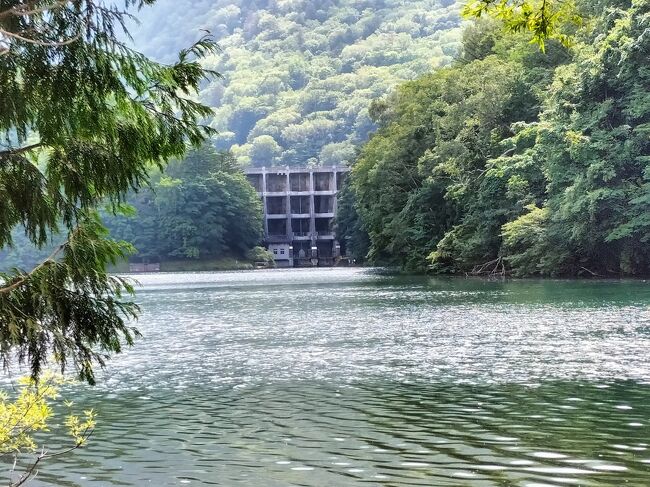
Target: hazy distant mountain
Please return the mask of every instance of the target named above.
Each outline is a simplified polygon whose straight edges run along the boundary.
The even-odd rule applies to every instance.
[[[374,126],[368,114],[370,103],[388,92],[401,81],[413,78],[451,60],[459,46],[460,36],[458,7],[453,0],[159,0],[154,7],[144,9],[139,14],[142,24],[132,29],[137,48],[161,60],[170,60],[179,49],[189,45],[201,35],[201,30],[208,30],[218,39],[223,53],[206,60],[206,66],[222,73],[226,79],[213,81],[202,89],[201,98],[217,109],[212,125],[221,132],[215,141],[219,148],[232,149],[240,162],[261,165],[275,165],[316,163],[331,164],[343,163],[353,155],[355,145],[365,140]]]

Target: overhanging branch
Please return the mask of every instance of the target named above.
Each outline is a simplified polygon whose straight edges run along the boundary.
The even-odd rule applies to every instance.
[[[44,260],[31,271],[29,273],[21,275],[18,279],[10,284],[0,287],[0,294],[6,294],[11,292],[25,284],[29,279],[33,275],[45,266],[54,261],[56,257],[65,247],[69,241],[69,240],[58,246],[45,260]]]
[[[39,143],[32,144],[24,147],[9,149],[0,151],[0,158],[9,156],[18,155],[42,147],[43,143],[39,142]]]

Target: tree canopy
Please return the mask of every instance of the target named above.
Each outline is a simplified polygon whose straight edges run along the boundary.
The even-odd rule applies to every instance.
[[[109,217],[107,224],[113,236],[131,243],[137,248],[136,259],[157,262],[173,260],[217,258],[226,255],[246,257],[247,253],[261,241],[263,232],[261,200],[230,154],[217,152],[208,145],[198,150],[191,151],[185,159],[172,161],[165,170],[152,176],[151,186],[129,196],[127,201],[136,210],[134,215]]]
[[[580,25],[582,20],[573,0],[470,0],[463,7],[462,13],[468,17],[480,18],[485,14],[501,21],[506,30],[513,33],[528,32],[532,35],[532,42],[538,45],[544,52],[547,39],[555,39],[567,46],[570,42],[570,38],[567,32],[567,27]]]
[[[96,214],[96,207],[106,205],[116,211],[128,192],[146,183],[151,167],[161,167],[170,157],[182,158],[188,143],[198,145],[214,133],[210,127],[200,124],[212,111],[192,97],[200,85],[211,74],[200,65],[198,58],[215,52],[215,44],[206,36],[187,50],[182,50],[175,61],[165,65],[151,60],[124,44],[122,31],[129,14],[112,4],[94,0],[24,2],[9,0],[0,4],[0,213],[0,247],[11,246],[15,228],[23,229],[25,237],[35,246],[47,246],[63,235],[53,254],[32,270],[17,269],[0,275],[0,353],[6,362],[15,357],[28,364],[36,378],[51,354],[63,368],[70,360],[84,379],[93,382],[92,362],[103,363],[107,353],[120,351],[123,342],[130,343],[137,332],[126,321],[136,315],[138,306],[122,297],[133,290],[127,281],[106,273],[106,266],[133,251],[131,245],[110,239]],[[140,8],[152,0],[126,1],[126,8]]]
[[[630,275],[650,273],[648,183],[650,103],[647,57],[650,47],[647,25],[650,1],[624,2],[613,0],[595,6],[588,2],[575,6],[586,21],[576,32],[570,48],[548,39],[545,54],[529,43],[528,33],[503,33],[501,24],[483,20],[465,30],[463,51],[455,64],[401,86],[394,95],[377,101],[372,111],[381,128],[360,151],[351,179],[354,204],[343,206],[343,219],[357,215],[359,226],[367,232],[370,244],[365,250],[371,261],[391,263],[412,269],[482,274],[553,275]]]

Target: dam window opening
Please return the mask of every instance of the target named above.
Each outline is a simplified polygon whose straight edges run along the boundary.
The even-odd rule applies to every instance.
[[[319,172],[314,174],[314,181],[315,191],[318,192],[327,191],[331,191],[333,186],[332,183],[332,173],[325,173]]]
[[[290,199],[291,213],[295,215],[307,215],[311,213],[311,200],[310,196],[291,196]]]
[[[287,192],[287,178],[286,174],[267,174],[266,179],[266,191],[272,193]]]
[[[317,214],[334,214],[334,206],[335,196],[326,196],[318,195],[314,197],[314,212]]]
[[[333,234],[333,218],[315,218],[315,228],[316,232],[320,237],[325,235],[329,236]]]
[[[247,178],[248,182],[252,185],[256,192],[261,193],[263,190],[263,176],[260,174],[247,174]]]
[[[271,196],[266,198],[266,211],[268,215],[282,215],[286,214],[286,197],[278,196]]]
[[[347,173],[340,173],[337,178],[336,191],[341,191],[346,181],[348,176]]]
[[[292,230],[294,238],[306,238],[310,236],[311,222],[310,218],[293,218],[291,222]]]
[[[287,219],[277,219],[273,220],[268,220],[268,232],[270,237],[287,237]]]
[[[290,192],[308,192],[311,190],[310,179],[310,173],[291,173],[290,176]]]

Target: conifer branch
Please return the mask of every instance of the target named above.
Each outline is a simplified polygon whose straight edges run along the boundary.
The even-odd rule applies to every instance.
[[[50,4],[42,7],[34,7],[39,2],[32,0],[12,7],[0,12],[0,19],[11,16],[33,15],[46,12],[58,8],[60,8],[69,2],[69,0],[57,0]]]
[[[4,157],[10,156],[17,155],[34,150],[43,146],[43,142],[38,142],[40,143],[35,143],[30,145],[18,148],[13,148],[0,151],[0,160]]]
[[[138,333],[128,322],[138,316],[139,306],[124,297],[133,294],[133,286],[128,280],[108,274],[108,267],[126,258],[134,249],[129,244],[111,239],[94,210],[100,205],[121,203],[127,192],[146,184],[153,163],[160,167],[172,158],[182,157],[190,144],[198,147],[213,132],[199,122],[212,112],[210,108],[190,99],[205,78],[215,74],[203,69],[198,59],[216,50],[216,45],[208,35],[188,49],[180,52],[177,62],[171,65],[160,64],[126,46],[122,40],[130,14],[103,0],[6,0],[0,7],[0,99],[9,101],[0,105],[0,136],[5,142],[0,149],[0,248],[12,242],[12,232],[21,225],[29,242],[40,248],[49,242],[49,235],[66,229],[69,238],[31,271],[0,272],[0,359],[29,364],[33,378],[38,378],[49,357],[54,356],[62,370],[71,361],[82,379],[94,383],[93,364],[103,365],[107,356],[131,344]],[[150,4],[151,0],[124,0],[125,9]],[[27,155],[45,147],[37,165]],[[32,136],[39,138],[36,144],[27,139]]]
[[[0,29],[0,36],[4,36],[17,39],[34,45],[52,47],[59,47],[71,44],[77,41],[81,38],[81,34],[78,34],[71,38],[65,40],[57,41],[44,41],[36,39],[31,39],[19,34],[10,32],[4,29]],[[0,42],[8,43],[5,39],[0,39]],[[10,51],[8,49],[3,51],[3,53],[7,53]]]
[[[45,259],[33,269],[29,273],[21,275],[16,281],[10,284],[0,288],[0,294],[4,294],[9,293],[13,291],[26,283],[31,276],[32,276],[49,263],[54,261],[57,255],[64,249],[68,242],[67,240],[65,243],[60,245]]]

